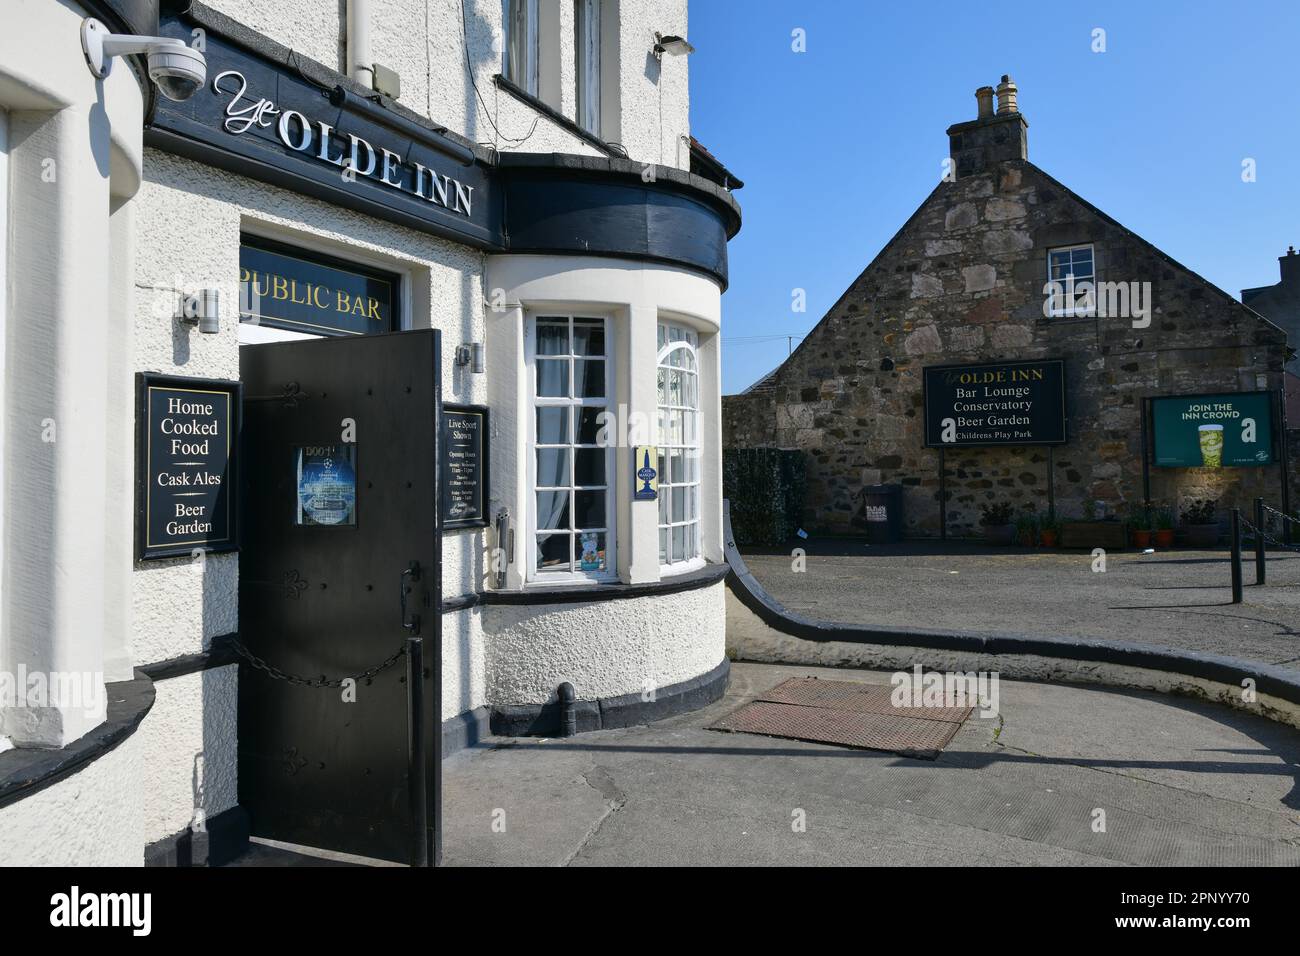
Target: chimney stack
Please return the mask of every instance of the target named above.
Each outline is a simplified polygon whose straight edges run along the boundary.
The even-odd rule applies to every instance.
[[[973,120],[953,125],[948,130],[954,172],[958,179],[991,171],[1001,162],[1027,159],[1027,122],[1018,110],[1017,98],[1018,88],[1009,75],[1003,75],[996,90],[997,102],[996,113],[993,105],[994,89],[986,85],[975,91],[978,107],[977,117]],[[1300,254],[1294,258],[1300,263]]]
[[[1017,87],[1009,75],[1003,75],[997,90],[998,103],[997,114],[1001,115],[1014,114],[1018,113],[1017,102]]]
[[[1289,246],[1286,255],[1279,257],[1281,283],[1288,286],[1294,285],[1300,286],[1300,255],[1294,248]]]

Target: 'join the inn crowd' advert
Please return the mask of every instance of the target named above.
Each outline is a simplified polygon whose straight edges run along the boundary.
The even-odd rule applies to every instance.
[[[938,447],[970,447],[1016,445],[1050,445],[1066,443],[1065,378],[1063,359],[1052,359],[979,365],[929,367],[924,369],[925,444]]]
[[[235,462],[238,439],[241,387],[238,382],[137,374],[137,511],[136,552],[139,560],[189,555],[199,552],[234,550],[238,547]]]

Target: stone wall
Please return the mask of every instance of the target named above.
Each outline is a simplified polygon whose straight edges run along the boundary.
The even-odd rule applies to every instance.
[[[1285,347],[1283,333],[1101,212],[1024,159],[1008,159],[980,173],[941,183],[777,372],[752,393],[724,398],[724,447],[771,445],[802,448],[809,457],[805,527],[834,534],[859,531],[857,490],[865,484],[902,483],[908,533],[933,536],[939,529],[938,452],[923,445],[922,368],[930,365],[1063,357],[1066,366],[1069,443],[1054,450],[1055,493],[1059,513],[1077,516],[1086,499],[1100,499],[1116,510],[1143,501],[1140,399],[1145,396],[1280,388]],[[976,534],[981,503],[1008,499],[1020,510],[1047,510],[1047,450],[1043,448],[953,450],[947,454],[950,534]],[[1093,242],[1098,281],[1151,283],[1151,323],[1139,329],[1129,317],[1045,318],[1044,313],[1047,249],[1054,247]],[[1189,498],[1217,497],[1227,506],[1260,495],[1279,501],[1279,468],[1214,471],[1152,468],[1152,499],[1179,507]]]

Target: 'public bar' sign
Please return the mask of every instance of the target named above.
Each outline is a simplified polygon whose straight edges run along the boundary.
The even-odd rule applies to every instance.
[[[238,546],[237,529],[235,453],[238,440],[241,383],[138,373],[137,378],[137,477],[136,557],[142,560],[191,555],[195,552],[234,551]]]
[[[1066,440],[1064,360],[1051,359],[981,365],[928,367],[924,369],[925,441],[931,447],[966,447],[1064,444]]]
[[[322,257],[310,257],[303,251],[245,238],[240,249],[239,298],[240,321],[318,335],[362,335],[395,331],[397,327],[397,277]]]

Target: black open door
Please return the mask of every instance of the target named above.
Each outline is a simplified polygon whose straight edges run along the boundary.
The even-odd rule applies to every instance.
[[[240,641],[256,661],[241,663],[239,682],[239,796],[256,836],[407,863],[418,840],[408,772],[408,697],[406,657],[400,655],[409,634],[421,631],[426,648],[423,693],[426,762],[436,770],[439,632],[434,596],[440,587],[437,453],[440,354],[437,331],[412,332],[243,346],[240,363],[244,390],[243,545],[240,556]]]

